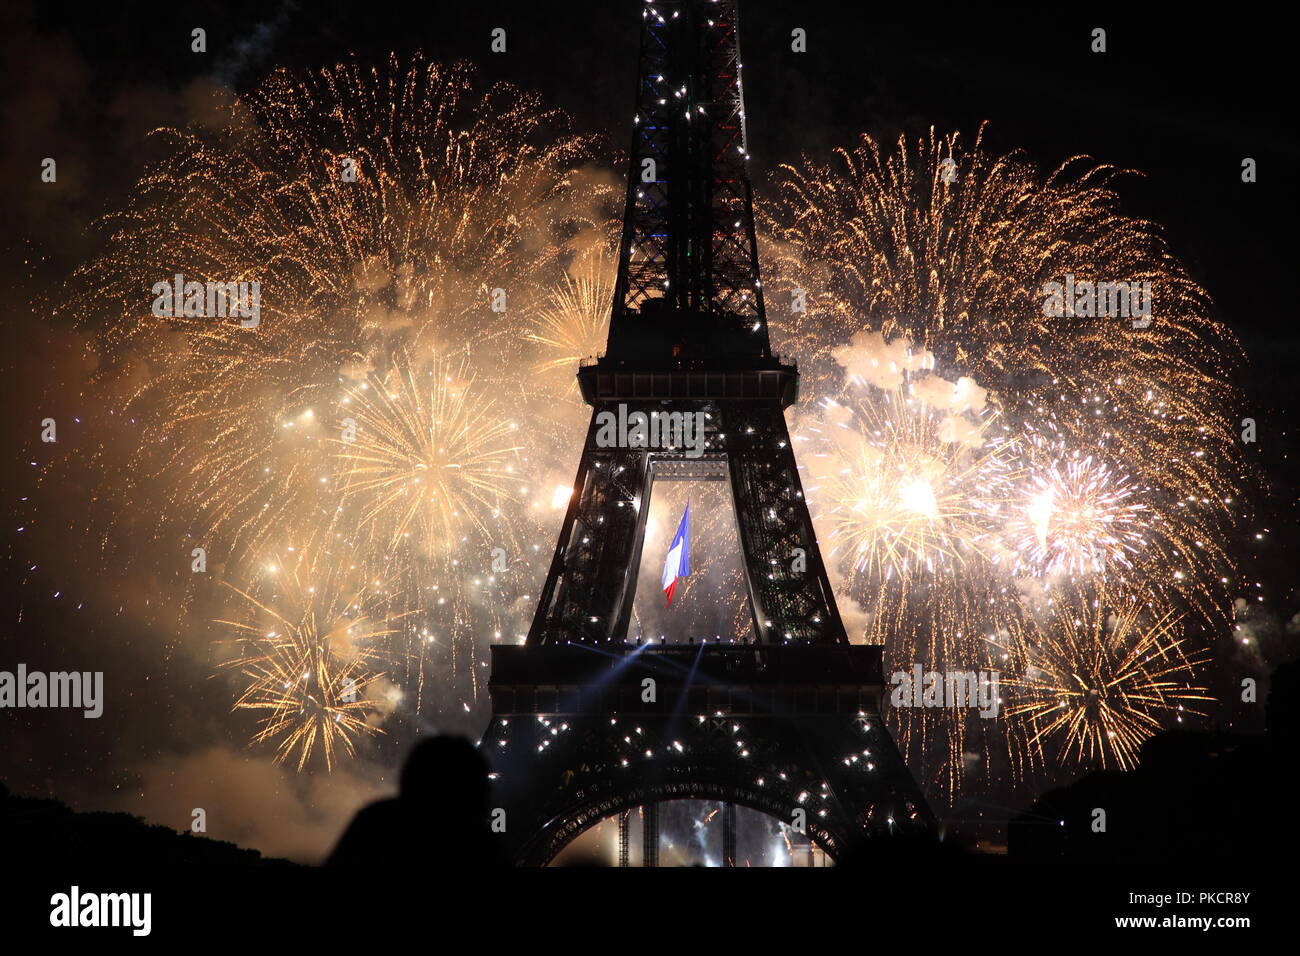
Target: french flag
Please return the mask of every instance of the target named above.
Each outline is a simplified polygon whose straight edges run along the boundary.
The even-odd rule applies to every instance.
[[[689,503],[687,503],[684,513],[665,560],[662,582],[668,605],[670,607],[675,588],[679,579],[690,575],[689,545]]]

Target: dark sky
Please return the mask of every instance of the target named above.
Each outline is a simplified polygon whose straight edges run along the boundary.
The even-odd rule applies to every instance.
[[[760,194],[769,170],[806,152],[819,158],[865,131],[887,142],[934,128],[971,134],[987,119],[987,142],[996,151],[1018,148],[1049,169],[1076,153],[1146,174],[1122,182],[1125,212],[1161,222],[1174,252],[1214,298],[1218,316],[1240,335],[1248,354],[1246,414],[1259,421],[1258,455],[1275,488],[1271,512],[1279,523],[1293,522],[1295,469],[1285,453],[1294,427],[1294,371],[1300,347],[1291,292],[1300,251],[1295,222],[1300,141],[1294,123],[1292,34],[1253,15],[1138,19],[1128,10],[1052,21],[1024,15],[969,23],[934,12],[917,25],[876,24],[859,2],[744,0],[741,23],[752,175]],[[206,75],[246,92],[275,67],[308,68],[327,66],[349,53],[381,62],[392,52],[424,51],[431,59],[471,59],[486,79],[506,78],[570,112],[581,130],[605,133],[619,150],[629,143],[641,0],[533,3],[482,0],[388,5],[371,2],[17,3],[0,1],[0,248],[6,347],[29,356],[53,347],[59,330],[27,325],[47,291],[94,250],[89,224],[119,202],[150,154],[143,138],[150,126],[180,120],[179,99],[189,82]],[[21,605],[27,630],[45,628],[43,641],[53,645],[82,624],[19,598],[12,580],[6,589],[4,639]],[[30,374],[4,376],[5,419],[26,418],[34,382]],[[23,769],[0,762],[0,776],[36,786],[48,770],[37,741],[22,749]],[[67,185],[54,203],[36,197],[39,162],[57,154]],[[100,771],[109,742],[81,735],[70,761],[82,773]],[[1285,550],[1289,535],[1266,560],[1281,604],[1295,600]],[[21,494],[22,441],[6,440],[5,509]],[[100,783],[53,784],[97,806],[126,779],[109,772]],[[221,711],[213,685],[195,681],[191,701],[197,726]],[[208,32],[208,53],[190,53],[190,30],[199,25]],[[1100,55],[1088,51],[1093,27],[1107,29],[1109,51]],[[11,521],[5,518],[5,565],[16,574]],[[1241,183],[1242,158],[1258,160],[1258,183]],[[489,53],[490,31],[507,30],[507,53]],[[790,32],[807,30],[808,52],[790,52]],[[247,784],[250,802],[264,782]]]

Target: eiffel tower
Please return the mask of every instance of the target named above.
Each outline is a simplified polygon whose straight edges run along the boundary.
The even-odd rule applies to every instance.
[[[771,352],[753,222],[739,52],[737,0],[651,0],[643,7],[635,123],[617,278],[606,353],[577,370],[581,392],[594,414],[552,562],[525,645],[492,646],[492,719],[480,743],[493,769],[494,806],[504,810],[506,855],[520,865],[544,865],[580,833],[606,817],[619,816],[622,863],[627,864],[627,816],[642,807],[645,865],[657,865],[657,804],[674,799],[712,799],[725,805],[724,863],[735,866],[735,806],[757,809],[801,829],[832,857],[863,837],[933,828],[933,818],[880,717],[881,649],[849,643],[827,576],[806,505],[783,411],[798,400],[798,370]],[[665,479],[730,482],[753,623],[748,643],[646,644],[627,640],[653,485]],[[650,421],[683,412],[701,425],[694,444],[611,443],[600,427],[601,412],[631,418],[639,411]]]

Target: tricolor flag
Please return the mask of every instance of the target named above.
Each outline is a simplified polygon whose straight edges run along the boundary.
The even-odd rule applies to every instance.
[[[689,503],[687,503],[684,513],[665,560],[662,582],[668,605],[670,606],[675,587],[679,578],[690,576],[689,545]]]

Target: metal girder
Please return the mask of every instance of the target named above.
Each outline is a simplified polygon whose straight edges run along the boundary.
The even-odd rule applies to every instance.
[[[934,821],[879,715],[881,648],[868,646],[660,646],[610,650],[567,644],[559,647],[495,647],[491,688],[494,715],[481,745],[493,768],[494,805],[506,811],[505,851],[520,864],[544,865],[565,845],[601,818],[666,799],[711,799],[760,810],[801,829],[833,856],[861,837],[930,829]],[[646,678],[656,681],[652,700],[644,693]]]
[[[755,357],[770,354],[752,214],[736,0],[666,0],[649,4],[643,9],[634,134],[610,340],[617,343],[622,324],[654,321],[642,312],[647,303],[656,301],[675,312],[710,316],[716,324],[736,333],[735,343]]]
[[[782,409],[777,401],[737,403],[705,401],[623,403],[623,415],[691,414],[704,424],[697,456],[685,448],[601,448],[598,416],[614,408],[602,406],[594,413],[575,486],[527,643],[536,644],[578,641],[616,644],[626,639],[654,480],[662,472],[683,479],[698,471],[714,478],[724,462],[730,478],[755,635],[762,642],[842,643],[847,641],[811,522]]]
[[[632,808],[670,799],[714,799],[757,810],[803,830],[833,857],[860,838],[929,830],[934,821],[878,715],[713,715],[541,715],[493,718],[482,743],[495,771],[494,804],[505,810],[507,855],[522,865],[545,865],[567,844],[601,819]]]

